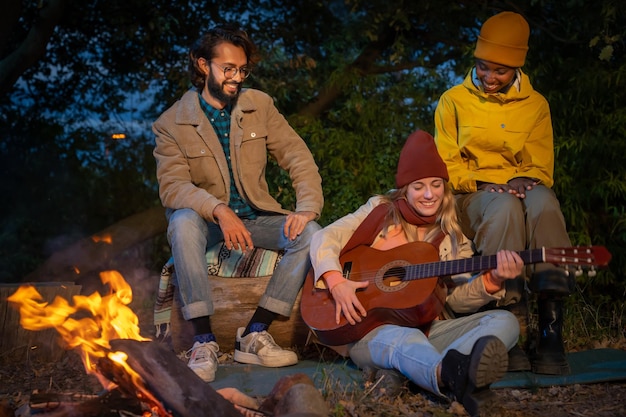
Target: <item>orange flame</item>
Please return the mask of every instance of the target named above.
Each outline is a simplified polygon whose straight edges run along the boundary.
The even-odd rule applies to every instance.
[[[99,235],[94,235],[90,238],[96,243],[102,242],[104,243],[111,244],[112,242],[112,236],[108,234],[104,234],[106,235],[97,236]]]
[[[110,352],[110,339],[132,339],[142,341],[151,340],[140,335],[137,316],[128,306],[132,300],[132,289],[118,271],[106,271],[99,274],[102,282],[109,285],[111,291],[109,295],[103,296],[96,292],[88,296],[79,295],[73,296],[73,305],[61,297],[55,297],[52,303],[44,302],[42,297],[32,285],[21,286],[7,301],[17,304],[20,311],[20,323],[25,329],[37,331],[52,328],[56,329],[69,349],[78,348],[87,372],[98,375],[95,369],[97,359],[106,356],[118,363],[119,354]],[[106,384],[101,380],[106,389]]]
[[[137,316],[128,306],[132,300],[132,289],[118,271],[105,271],[100,273],[101,282],[109,285],[110,293],[103,297],[96,291],[89,296],[73,295],[73,305],[63,298],[57,296],[50,304],[44,301],[40,293],[31,285],[22,286],[7,300],[17,305],[20,311],[20,323],[25,329],[37,331],[52,328],[56,329],[69,349],[78,348],[86,371],[97,376],[104,388],[109,390],[116,386],[96,371],[97,359],[105,357],[122,367],[131,379],[133,385],[137,390],[137,396],[148,401],[157,415],[165,417],[171,416],[162,405],[146,388],[141,376],[135,372],[127,362],[127,353],[111,351],[110,341],[114,339],[131,339],[141,341],[150,341],[140,335]]]

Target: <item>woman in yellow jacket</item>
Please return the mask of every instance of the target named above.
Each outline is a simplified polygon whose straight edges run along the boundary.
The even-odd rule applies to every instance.
[[[478,254],[491,255],[502,249],[519,250],[547,247],[566,247],[571,245],[557,198],[552,190],[554,161],[553,134],[548,101],[533,88],[528,77],[522,70],[528,48],[529,25],[520,14],[503,11],[484,22],[474,52],[475,64],[462,83],[451,88],[441,96],[435,114],[435,138],[439,153],[447,166],[451,184],[456,195],[458,211],[464,234],[473,240]],[[530,288],[538,293],[539,333],[531,353],[532,370],[539,373],[562,374],[569,372],[562,341],[562,298],[571,292],[573,282],[566,272],[548,264],[537,264],[530,275]],[[506,282],[506,296],[497,305],[525,312],[526,279],[522,276]],[[522,355],[511,359],[511,370],[526,370],[529,366],[528,360]]]

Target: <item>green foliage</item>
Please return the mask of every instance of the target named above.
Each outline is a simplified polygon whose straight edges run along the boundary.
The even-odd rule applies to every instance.
[[[529,54],[529,62],[535,87],[545,95],[551,106],[555,136],[556,161],[555,172],[555,191],[559,197],[573,244],[606,246],[613,255],[609,268],[594,277],[583,275],[577,279],[577,291],[569,304],[577,329],[584,329],[586,337],[598,339],[598,332],[615,337],[624,337],[623,317],[625,305],[626,283],[623,278],[626,272],[626,168],[621,160],[626,151],[626,78],[626,50],[624,46],[626,13],[613,2],[607,0],[600,5],[587,2],[572,2],[545,18],[549,23],[537,32]]]

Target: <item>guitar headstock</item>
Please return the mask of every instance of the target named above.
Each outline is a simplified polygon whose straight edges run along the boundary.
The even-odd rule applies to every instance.
[[[546,262],[562,266],[575,266],[606,267],[611,259],[611,255],[605,247],[601,246],[573,246],[575,247],[552,248],[544,248],[544,258]]]

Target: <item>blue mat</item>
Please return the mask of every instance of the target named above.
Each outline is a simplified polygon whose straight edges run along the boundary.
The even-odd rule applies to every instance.
[[[571,371],[570,375],[557,376],[536,374],[529,372],[509,372],[499,381],[491,385],[492,388],[505,388],[516,387],[523,388],[596,383],[601,382],[626,381],[626,351],[622,350],[605,348],[569,353],[567,356]]]
[[[255,365],[233,364],[219,366],[216,375],[215,381],[209,384],[215,389],[233,387],[250,396],[265,396],[269,394],[278,380],[284,376],[303,373],[310,377],[317,387],[324,391],[331,389],[339,389],[350,392],[363,387],[362,373],[351,361],[339,359],[333,362],[318,362],[311,360],[300,360],[297,365],[281,368],[268,368]]]
[[[331,389],[349,392],[363,387],[362,374],[351,361],[339,359],[333,362],[319,362],[311,360],[302,360],[296,365],[283,368],[267,368],[259,366],[238,364],[220,365],[216,375],[216,380],[210,384],[215,389],[230,387],[236,388],[250,396],[267,396],[281,377],[298,373],[304,373],[312,379],[318,388],[324,391]],[[528,372],[509,372],[499,381],[493,384],[491,388],[526,388],[619,381],[626,381],[626,351],[614,349],[597,349],[567,354],[572,373],[562,376],[541,375]]]

